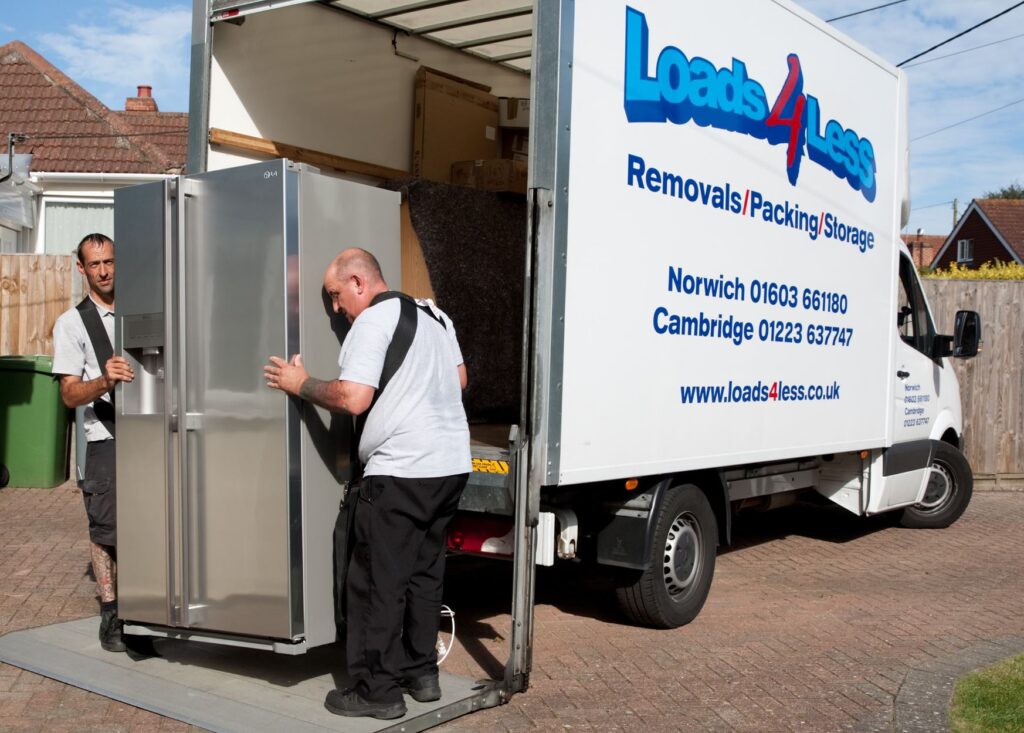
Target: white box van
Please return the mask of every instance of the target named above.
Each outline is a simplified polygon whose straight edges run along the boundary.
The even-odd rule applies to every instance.
[[[783,504],[801,492],[818,493],[859,516],[898,510],[906,527],[945,527],[960,516],[971,498],[972,472],[961,452],[962,425],[958,386],[948,358],[975,355],[981,335],[977,313],[959,312],[954,336],[939,335],[899,231],[909,216],[907,90],[904,74],[788,0],[728,0],[706,3],[539,0],[524,6],[500,2],[425,2],[196,0],[189,168],[192,172],[241,164],[277,153],[371,184],[411,167],[414,76],[421,65],[485,85],[498,97],[529,98],[529,175],[522,263],[525,272],[521,331],[503,333],[522,355],[521,406],[509,425],[473,425],[477,468],[452,531],[454,550],[512,555],[516,564],[513,628],[505,691],[525,689],[529,674],[534,564],[570,560],[608,567],[625,613],[636,622],[674,628],[695,618],[710,591],[717,545],[729,542],[734,511]],[[232,134],[262,139],[265,147],[223,145]]]

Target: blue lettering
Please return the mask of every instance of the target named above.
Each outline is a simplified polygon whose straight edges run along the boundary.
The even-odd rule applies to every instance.
[[[659,323],[659,317],[663,318],[669,314],[669,311],[663,307],[659,307],[654,311],[653,322],[653,327],[656,333],[663,334],[668,331],[668,327]]]
[[[676,267],[677,268],[669,267],[669,280],[668,289],[669,291],[682,292],[682,268]]]
[[[630,122],[663,122],[666,118],[660,113],[661,103],[661,96],[657,79],[651,79],[648,75],[648,28],[645,15],[627,6],[626,13],[625,105],[627,116]]]
[[[637,186],[642,189],[644,188],[643,179],[643,174],[646,167],[645,161],[641,157],[631,154],[628,157],[627,185],[632,186]]]
[[[661,99],[670,106],[679,106],[684,102],[689,91],[690,71],[689,65],[685,55],[679,49],[672,47],[666,47],[660,55],[657,64],[657,78]]]
[[[654,193],[660,191],[660,173],[658,169],[654,168],[648,168],[646,178],[647,188]]]
[[[755,218],[756,212],[763,206],[763,197],[758,191],[750,191],[750,216]]]
[[[836,120],[823,120],[819,99],[803,92],[802,73],[793,81],[794,67],[799,73],[799,61],[794,53],[789,55],[791,74],[771,113],[764,87],[749,77],[745,63],[733,57],[730,66],[719,68],[710,60],[696,56],[690,58],[679,48],[669,45],[658,53],[653,78],[650,73],[649,27],[644,13],[627,6],[626,11],[624,106],[627,119],[630,123],[669,122],[682,125],[691,121],[700,126],[732,131],[767,141],[773,145],[787,144],[787,168],[790,182],[795,186],[799,173],[799,162],[805,152],[811,160],[847,181],[869,201],[874,201],[877,188],[877,168],[872,143]],[[648,170],[645,182],[642,158],[636,170],[631,155],[628,185],[684,196],[691,201],[709,198],[688,181],[670,180],[659,171]],[[714,207],[740,211],[743,205],[727,191],[715,195]]]

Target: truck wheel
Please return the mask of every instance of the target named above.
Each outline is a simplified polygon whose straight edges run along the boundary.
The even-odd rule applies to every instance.
[[[716,518],[705,494],[696,487],[689,486],[670,489],[663,501],[657,518],[649,568],[633,578],[632,582],[616,589],[617,599],[624,613],[635,623],[660,628],[674,628],[687,624],[697,616],[708,596],[715,565],[718,532]]]
[[[0,488],[4,488],[8,485],[10,478],[9,471],[5,464],[0,464]]]
[[[958,449],[945,442],[939,442],[930,467],[931,471],[922,501],[915,505],[904,509],[900,518],[900,525],[910,528],[944,528],[949,526],[959,518],[966,509],[971,499],[973,486],[973,476],[969,463]]]

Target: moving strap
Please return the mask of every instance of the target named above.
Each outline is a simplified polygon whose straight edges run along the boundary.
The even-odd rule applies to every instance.
[[[102,377],[106,363],[113,355],[113,348],[96,306],[88,295],[75,307],[79,312],[93,348]],[[110,403],[99,396],[92,404],[96,416],[111,435],[115,436],[115,423],[114,394],[112,389],[109,393],[111,397]]]
[[[393,335],[386,352],[380,380],[369,407],[360,415],[355,418],[355,430],[353,450],[353,465],[356,470],[355,478],[362,478],[362,467],[357,458],[359,444],[367,418],[389,382],[401,366],[413,342],[417,330],[418,320],[417,310],[421,310],[445,328],[444,321],[427,306],[418,304],[414,298],[398,291],[387,291],[376,296],[370,302],[369,308],[388,300],[398,298],[400,302],[400,315]]]

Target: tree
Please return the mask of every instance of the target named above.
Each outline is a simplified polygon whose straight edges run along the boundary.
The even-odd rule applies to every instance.
[[[1024,199],[1024,186],[1018,183],[1013,183],[998,190],[987,192],[983,195],[984,198],[1007,199]]]

